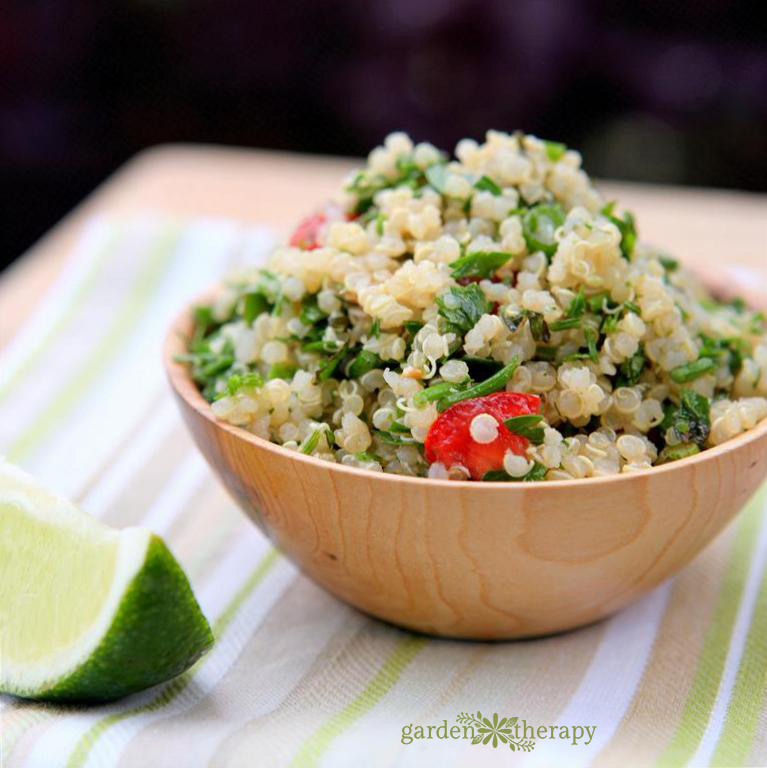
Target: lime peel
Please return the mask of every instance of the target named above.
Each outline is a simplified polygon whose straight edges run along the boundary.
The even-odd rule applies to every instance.
[[[117,532],[77,509],[72,503],[39,487],[27,474],[0,459],[0,692],[36,699],[70,701],[109,701],[168,680],[189,668],[212,644],[214,638],[184,573],[162,540],[144,528],[129,528]]]

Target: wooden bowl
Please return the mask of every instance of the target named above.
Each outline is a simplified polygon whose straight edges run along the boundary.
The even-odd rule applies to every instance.
[[[218,421],[183,366],[172,361],[183,350],[193,323],[188,311],[171,327],[164,349],[166,370],[184,418],[200,450],[243,511],[313,580],[341,599],[370,614],[402,626],[430,634],[473,639],[503,639],[540,635],[573,628],[605,617],[674,574],[712,540],[749,499],[767,473],[767,421],[727,443],[682,460],[644,472],[581,480],[516,484],[442,481],[377,473],[322,461],[273,444],[234,426]]]

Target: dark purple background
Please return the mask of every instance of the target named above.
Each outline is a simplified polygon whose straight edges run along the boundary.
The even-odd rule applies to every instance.
[[[18,255],[109,173],[144,146],[173,141],[211,142],[332,153],[363,154],[391,130],[401,128],[448,149],[463,135],[480,137],[486,128],[523,129],[581,148],[589,171],[607,177],[762,190],[767,187],[767,30],[762,3],[736,3],[729,0],[635,0],[631,2],[570,0],[114,0],[20,0],[2,5],[0,36],[0,266]]]

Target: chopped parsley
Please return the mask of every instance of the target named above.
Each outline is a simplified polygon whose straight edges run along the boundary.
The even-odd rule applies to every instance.
[[[317,375],[319,381],[324,381],[330,378],[334,373],[346,353],[346,345],[341,345],[337,352],[328,359],[324,361],[318,370]]]
[[[664,433],[671,428],[679,442],[693,442],[702,448],[710,432],[710,402],[707,398],[690,389],[684,389],[681,394],[681,403],[677,406],[672,405],[667,408],[661,427]]]
[[[416,393],[413,397],[413,401],[416,407],[420,408],[431,402],[435,402],[440,400],[445,397],[466,389],[469,385],[469,383],[456,384],[442,381],[432,385]]]
[[[493,470],[489,471],[482,476],[482,481],[487,482],[517,482],[521,481],[526,482],[541,481],[545,479],[547,467],[535,461],[533,467],[529,470],[527,474],[520,478],[513,477],[504,470]]]
[[[544,140],[543,141],[547,158],[550,162],[556,162],[563,157],[567,150],[567,146],[560,142]]]
[[[247,326],[251,326],[257,317],[269,309],[269,302],[266,296],[259,291],[252,291],[243,295],[243,305],[242,309],[243,319]]]
[[[377,354],[371,351],[362,349],[349,364],[346,370],[347,376],[353,379],[358,378],[374,369],[382,367],[383,363]]]
[[[510,362],[497,372],[484,381],[475,384],[461,391],[454,392],[440,399],[437,405],[439,412],[443,411],[455,404],[464,400],[487,395],[503,389],[514,373],[519,364],[519,359],[515,356]]]
[[[623,218],[620,218],[614,214],[615,202],[613,201],[604,206],[600,212],[618,228],[621,236],[620,247],[622,255],[625,259],[630,261],[637,241],[637,232],[635,219],[633,214],[628,211],[624,212]]]
[[[513,256],[509,253],[494,251],[476,251],[463,256],[451,264],[453,278],[457,280],[468,278],[489,278]]]
[[[414,444],[412,439],[404,439],[391,432],[380,430],[373,430],[373,436],[379,439],[379,441],[386,444],[398,446]]]
[[[474,188],[481,191],[487,191],[495,196],[499,196],[502,194],[502,190],[489,176],[484,175],[474,184]]]
[[[565,213],[560,204],[541,203],[530,208],[523,217],[523,232],[527,247],[530,252],[542,251],[549,259],[555,254],[557,247],[555,232],[565,221]]]
[[[463,335],[473,327],[482,315],[490,311],[491,305],[478,285],[474,284],[463,286],[452,286],[448,292],[436,298],[440,314],[447,322],[450,330]]]
[[[659,260],[667,272],[672,272],[676,271],[679,267],[679,263],[676,259],[666,256],[659,256]]]
[[[217,396],[217,399],[226,396],[234,396],[243,390],[256,389],[260,388],[264,382],[262,376],[255,372],[243,374],[235,374],[229,377],[224,390]]]
[[[522,324],[526,321],[529,323],[531,335],[535,341],[549,342],[550,338],[550,329],[542,314],[523,309],[520,313],[512,314],[506,312],[502,313],[501,318],[511,332],[514,333],[521,328]]]
[[[700,453],[700,447],[695,443],[681,443],[674,446],[666,446],[660,452],[656,464],[662,464],[667,463]]]
[[[269,380],[276,379],[281,379],[291,381],[298,368],[295,364],[284,363],[276,363],[271,366],[267,377]]]
[[[562,319],[549,325],[550,330],[555,331],[559,331],[577,328],[581,326],[581,319],[587,307],[587,302],[584,294],[582,288],[571,302]]]
[[[313,326],[328,315],[318,308],[316,295],[308,295],[302,300],[299,318],[302,324],[306,326]]]
[[[543,418],[541,414],[530,414],[514,417],[504,421],[506,428],[511,432],[527,439],[532,443],[536,445],[543,443],[544,437],[544,429],[540,424]]]
[[[638,384],[647,361],[643,348],[641,345],[634,355],[621,362],[618,375],[616,379],[616,386],[632,387]]]
[[[679,366],[671,370],[669,374],[671,379],[677,383],[687,383],[713,371],[717,366],[714,360],[708,357],[703,357],[691,363]]]
[[[315,429],[302,445],[300,449],[301,453],[309,455],[313,453],[317,446],[322,433],[327,427],[320,427],[322,428]]]

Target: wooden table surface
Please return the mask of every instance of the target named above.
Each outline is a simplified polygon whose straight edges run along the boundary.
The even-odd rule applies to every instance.
[[[0,277],[0,347],[8,342],[52,282],[87,219],[96,213],[149,211],[186,215],[215,215],[265,224],[284,235],[302,214],[310,211],[336,191],[343,176],[358,160],[190,145],[170,145],[143,151],[112,176]],[[599,184],[607,197],[636,212],[640,236],[712,276],[713,281],[763,305],[767,291],[767,195],[607,182]]]

